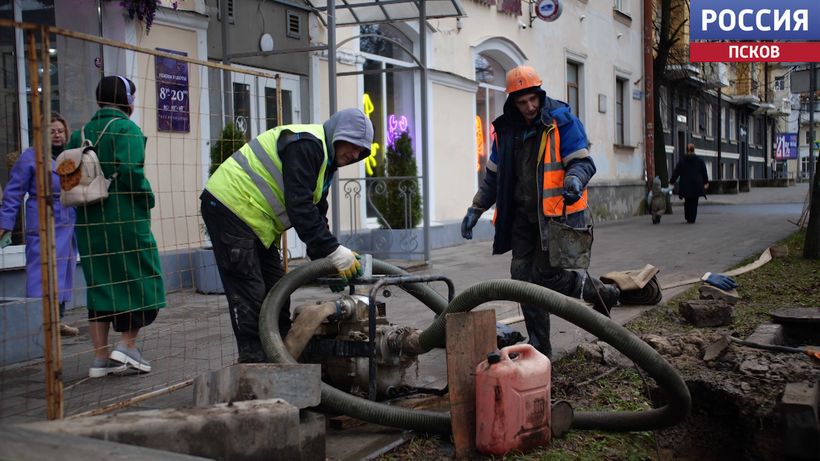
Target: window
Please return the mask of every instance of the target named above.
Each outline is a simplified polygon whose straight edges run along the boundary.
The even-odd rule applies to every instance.
[[[785,78],[782,76],[778,76],[780,77],[775,77],[774,82],[774,90],[777,91],[784,91],[785,89]]]
[[[16,161],[25,149],[33,144],[33,116],[31,108],[31,89],[26,82],[24,92],[17,91],[20,81],[29,82],[27,63],[18,68],[17,51],[23,51],[26,58],[28,51],[25,44],[19,43],[14,28],[2,27],[0,31],[0,88],[0,113],[3,119],[3,128],[0,132],[0,151],[4,157],[0,165],[0,186],[4,186],[8,183],[12,169]],[[0,2],[0,18],[5,19],[54,26],[58,11],[54,0],[39,0],[35,2],[19,1],[10,1]],[[52,111],[61,112],[61,99],[66,97],[65,89],[66,84],[61,77],[71,60],[62,59],[66,54],[66,40],[59,40],[52,34],[49,38],[52,47],[48,72],[50,79],[50,96],[40,92],[41,98],[49,97]],[[24,245],[26,232],[36,232],[36,229],[24,229],[26,221],[26,205],[19,208],[13,230],[11,229],[12,245]],[[42,40],[38,37],[35,41],[38,56],[41,52]],[[0,261],[0,267],[13,266],[17,263],[7,263],[4,256]],[[61,114],[71,122],[73,112]],[[42,76],[45,71],[38,60],[38,69]],[[29,215],[28,223],[36,222],[36,217],[32,220]],[[20,34],[21,39],[26,40],[25,34]],[[47,132],[50,126],[46,124],[44,128]],[[67,2],[60,2],[62,7]]]
[[[505,87],[505,80],[506,70],[497,61],[486,55],[478,54],[474,63],[476,78],[479,84],[476,94],[476,165],[479,183],[484,179],[486,162],[490,155],[492,139],[491,130],[491,122],[503,113],[503,106],[506,100]]]
[[[691,101],[690,115],[688,118],[690,130],[694,134],[700,134],[700,115],[699,111],[700,107],[700,102],[698,99],[693,97]]]
[[[697,117],[696,126],[696,132],[703,136],[706,134],[706,112],[708,104],[706,101],[696,100],[696,113]]]
[[[727,128],[728,130],[728,138],[730,142],[736,142],[737,139],[736,134],[736,126],[735,109],[729,109],[728,112]]]
[[[567,102],[570,106],[574,114],[580,118],[581,118],[580,107],[580,81],[581,65],[575,62],[567,61]]]
[[[414,50],[414,42],[394,25],[386,24],[361,26],[360,34],[374,34],[360,39],[360,49],[365,58],[364,71],[377,71],[363,75],[365,106],[372,106],[372,110],[367,112],[374,127],[374,144],[378,144],[377,148],[372,149],[371,156],[368,160],[370,167],[368,175],[378,174],[380,167],[384,165],[387,150],[398,137],[405,133],[410,136],[414,154],[418,157],[415,112],[416,99],[414,71],[410,70],[414,64],[410,55],[393,42],[399,42],[405,49]],[[379,211],[374,209],[368,199],[367,216],[375,218]],[[368,186],[367,195],[372,192]]]
[[[243,132],[246,141],[250,139],[253,135],[251,107],[251,88],[250,84],[233,82],[233,97],[234,119],[237,128]]]
[[[626,80],[617,77],[616,82],[615,107],[615,134],[616,144],[621,145],[627,145],[627,138],[625,130],[625,122],[626,118],[625,107],[625,102]]]
[[[756,135],[756,125],[755,127],[756,120],[753,116],[749,116],[747,123],[747,131],[748,129],[746,141],[748,145],[755,145],[756,141],[755,137]]]
[[[624,13],[628,13],[628,0],[614,0],[613,5],[613,9],[620,12]]]
[[[705,122],[705,134],[707,138],[714,138],[714,106],[710,103],[705,103],[706,111],[705,110],[706,115]]]

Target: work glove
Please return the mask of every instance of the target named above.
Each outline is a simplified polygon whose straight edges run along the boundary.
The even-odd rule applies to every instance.
[[[336,250],[327,256],[338,271],[341,278],[344,284],[347,284],[348,278],[354,278],[362,275],[363,271],[360,263],[357,258],[357,254],[346,247],[342,245],[339,245]]]
[[[731,290],[737,287],[738,285],[735,280],[728,276],[720,274],[714,274],[710,272],[706,272],[701,278],[705,282],[718,288],[722,290],[727,291]]]
[[[569,206],[580,200],[583,187],[580,179],[575,176],[569,175],[564,178],[564,189],[562,195],[567,206]]]
[[[474,207],[469,207],[465,216],[462,221],[461,230],[462,237],[465,239],[472,239],[472,230],[475,225],[483,212],[484,211]]]

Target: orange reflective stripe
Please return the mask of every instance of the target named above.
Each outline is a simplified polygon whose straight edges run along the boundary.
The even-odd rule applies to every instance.
[[[560,135],[554,121],[551,126],[545,131],[546,141],[542,141],[542,148],[546,148],[544,154],[542,197],[542,209],[545,216],[550,217],[562,216],[564,201],[562,194],[565,174],[563,165],[561,161],[560,144]],[[587,190],[585,189],[580,200],[567,207],[567,213],[570,214],[582,211],[587,208]]]

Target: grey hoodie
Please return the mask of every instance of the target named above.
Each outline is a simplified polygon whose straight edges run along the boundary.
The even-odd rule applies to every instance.
[[[348,108],[335,113],[323,124],[326,140],[328,152],[331,160],[335,159],[335,153],[333,144],[337,141],[346,141],[363,148],[366,149],[356,161],[360,161],[370,155],[370,149],[373,141],[374,133],[374,129],[372,123],[361,110],[354,108]]]

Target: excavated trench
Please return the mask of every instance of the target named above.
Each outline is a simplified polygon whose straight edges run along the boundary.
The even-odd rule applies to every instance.
[[[779,404],[787,384],[797,382],[819,382],[820,368],[814,360],[805,354],[776,352],[747,347],[727,342],[721,333],[696,332],[666,337],[666,341],[649,342],[681,372],[692,396],[692,413],[682,424],[657,432],[658,441],[662,450],[676,459],[706,460],[751,459],[773,460],[784,458],[785,432],[783,415]]]

